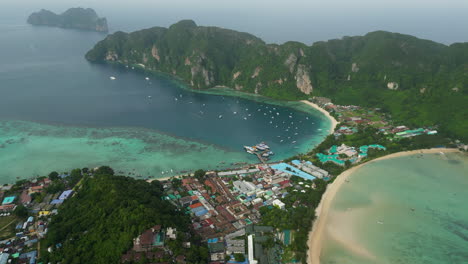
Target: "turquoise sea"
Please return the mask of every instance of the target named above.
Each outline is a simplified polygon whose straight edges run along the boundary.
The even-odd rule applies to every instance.
[[[243,146],[266,142],[276,154],[272,160],[279,160],[309,150],[326,136],[330,123],[321,113],[298,102],[279,102],[256,96],[237,93],[224,89],[201,93],[190,91],[183,83],[163,75],[145,73],[123,67],[90,64],[84,58],[85,52],[106,35],[98,33],[27,25],[24,18],[0,20],[0,33],[2,37],[0,53],[0,135],[0,183],[12,182],[17,179],[46,174],[53,170],[66,171],[78,167],[92,167],[109,164],[122,174],[145,178],[169,176],[200,168],[215,169],[235,167],[234,163],[246,162],[253,163],[259,162],[255,157],[244,152]]]
[[[448,153],[446,154],[420,154],[383,160],[365,165],[350,176],[349,181],[343,185],[334,200],[330,213],[324,238],[321,259],[322,264],[342,263],[353,264],[381,263],[386,264],[468,264],[468,155],[458,153]]]

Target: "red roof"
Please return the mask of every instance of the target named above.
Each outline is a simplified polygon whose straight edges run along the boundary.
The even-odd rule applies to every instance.
[[[200,204],[202,203],[198,203],[188,206],[193,209],[204,205]]]
[[[287,180],[286,180],[279,182],[280,185],[284,185],[289,183],[291,181]]]
[[[34,186],[30,188],[32,189],[30,190],[34,191],[38,191],[42,190],[44,186]]]

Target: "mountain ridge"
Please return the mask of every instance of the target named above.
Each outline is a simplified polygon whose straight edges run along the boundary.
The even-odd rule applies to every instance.
[[[371,107],[379,107],[393,115],[395,120],[411,125],[439,125],[441,130],[452,136],[465,139],[468,134],[468,125],[462,122],[468,115],[465,105],[468,101],[468,43],[456,43],[449,46],[432,41],[420,39],[413,36],[383,31],[370,32],[363,36],[355,36],[316,42],[309,46],[303,43],[292,41],[281,44],[268,44],[252,34],[216,27],[197,26],[193,20],[183,20],[167,28],[155,27],[130,33],[116,32],[100,42],[85,55],[90,62],[107,63],[117,63],[127,65],[143,65],[146,70],[168,73],[181,78],[195,89],[205,89],[217,86],[226,86],[240,91],[265,95],[273,98],[291,100],[302,99],[313,96],[326,96],[341,104],[355,104]]]

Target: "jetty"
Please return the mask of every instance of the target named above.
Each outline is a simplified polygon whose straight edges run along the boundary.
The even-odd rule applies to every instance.
[[[266,143],[262,142],[254,146],[244,146],[244,148],[246,151],[246,152],[251,154],[256,155],[260,162],[264,164],[268,161],[270,156],[275,154],[270,150],[270,148]]]

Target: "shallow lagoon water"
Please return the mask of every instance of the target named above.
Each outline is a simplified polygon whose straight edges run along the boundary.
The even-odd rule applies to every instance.
[[[408,263],[417,264],[468,264],[468,207],[466,203],[468,199],[468,158],[466,154],[450,153],[445,155],[435,154],[420,154],[373,162],[359,169],[349,177],[350,182],[343,185],[333,202],[328,220],[320,263],[329,264],[334,263],[365,264],[369,263],[398,264]]]
[[[162,177],[200,168],[217,169],[232,167],[232,163],[244,162],[255,163],[258,159],[243,152],[243,146],[265,141],[276,154],[272,160],[279,160],[310,149],[324,138],[330,126],[329,122],[321,113],[298,102],[279,102],[256,96],[237,93],[223,88],[201,93],[190,91],[180,82],[163,75],[142,73],[130,68],[89,64],[83,56],[94,44],[105,36],[99,33],[44,27],[34,27],[17,21],[0,25],[0,32],[3,36],[0,66],[0,162],[6,169],[0,171],[0,182],[10,182],[16,179],[46,174],[52,170],[67,170],[77,167],[91,167],[107,164],[124,173],[144,177]]]

